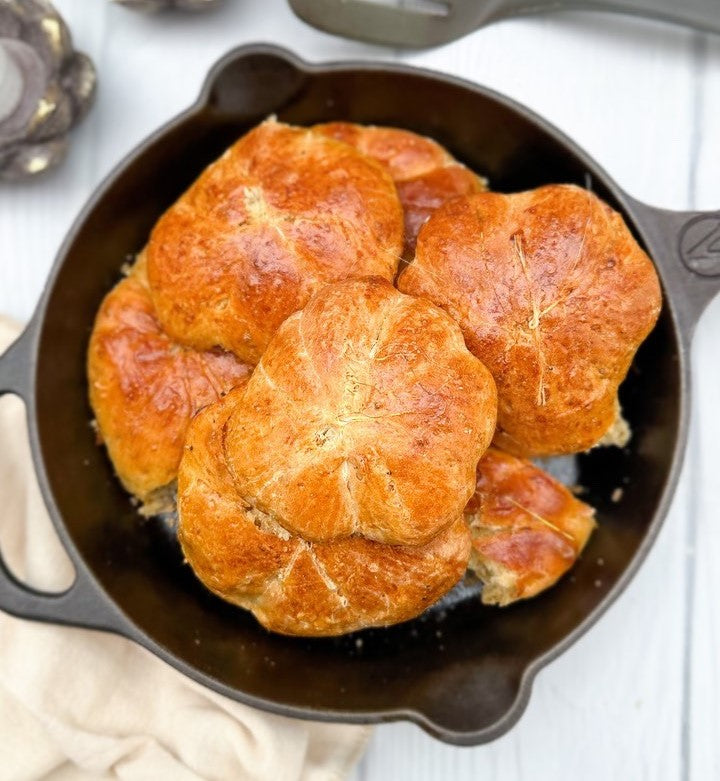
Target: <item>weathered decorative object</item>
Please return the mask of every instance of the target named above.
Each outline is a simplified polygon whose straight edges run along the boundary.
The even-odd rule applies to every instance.
[[[188,11],[200,11],[208,9],[219,4],[220,0],[113,0],[117,3],[130,8],[153,12],[171,8]]]
[[[0,0],[0,178],[10,180],[32,176],[55,166],[64,158],[68,145],[68,131],[87,111],[95,92],[96,78],[94,67],[87,56],[73,50],[70,30],[48,0]]]

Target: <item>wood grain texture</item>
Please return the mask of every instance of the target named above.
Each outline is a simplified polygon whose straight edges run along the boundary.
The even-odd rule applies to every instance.
[[[314,61],[343,58],[399,59],[481,82],[526,103],[575,138],[632,196],[674,209],[720,207],[720,42],[673,27],[634,19],[579,12],[505,21],[430,52],[397,53],[319,34],[296,20],[283,0],[230,0],[213,12],[197,16],[144,17],[100,0],[55,0],[72,29],[78,47],[92,55],[100,76],[97,105],[75,133],[68,162],[44,180],[0,189],[0,311],[27,319],[41,290],[53,256],[69,224],[100,178],[149,132],[194,100],[208,66],[230,47],[254,40],[275,41]],[[701,323],[694,348],[695,424],[681,485],[659,540],[627,592],[588,635],[538,676],[528,710],[514,730],[491,745],[461,750],[439,744],[411,725],[379,726],[355,776],[363,781],[445,779],[460,781],[562,781],[573,778],[596,781],[612,778],[703,781],[720,777],[720,748],[718,744],[720,614],[713,596],[719,588],[720,537],[715,466],[720,458],[720,416],[717,410],[717,335],[720,331],[720,301],[715,301]]]
[[[716,297],[704,314],[699,324],[693,347],[694,375],[694,423],[688,459],[693,501],[687,540],[687,556],[692,565],[687,592],[688,614],[685,621],[689,631],[685,661],[687,676],[685,741],[688,767],[687,777],[691,779],[720,779],[720,742],[717,737],[720,721],[720,612],[717,601],[720,585],[720,495],[717,485],[717,466],[720,462],[720,417],[717,406],[720,383],[720,363],[718,359],[718,336],[720,332],[720,297]],[[691,204],[692,208],[720,210],[720,39],[697,35],[694,41],[694,63],[696,70],[695,105],[696,123],[694,134]]]

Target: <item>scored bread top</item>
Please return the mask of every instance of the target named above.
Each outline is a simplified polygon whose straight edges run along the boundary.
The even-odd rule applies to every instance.
[[[224,440],[236,400],[244,393],[240,390],[201,411],[191,423],[178,478],[179,537],[185,557],[202,583],[221,598],[250,610],[267,629],[285,634],[315,636],[337,635],[372,626],[383,626],[414,618],[454,586],[467,568],[470,545],[468,528],[460,517],[424,546],[387,546],[356,535],[316,544],[293,534],[244,500],[229,469]]]
[[[487,190],[487,182],[451,156],[442,146],[432,139],[400,128],[367,126],[344,122],[333,122],[314,126],[314,130],[354,146],[367,155],[377,160],[387,168],[396,185],[405,218],[405,245],[402,257],[409,261],[414,253],[418,232],[433,211],[451,198]]]
[[[383,166],[350,146],[306,129],[267,120],[246,134],[205,170],[196,181],[160,219],[151,234],[147,250],[149,283],[161,324],[172,338],[195,349],[225,348],[252,365],[257,362],[274,332],[289,315],[302,308],[313,293],[326,282],[371,275],[393,280],[403,245],[403,215],[394,184]]]
[[[275,335],[241,396],[232,396],[235,407],[225,429],[225,453],[242,497],[292,532],[315,541],[357,534],[388,544],[424,544],[459,516],[473,491],[475,465],[491,440],[495,425],[496,391],[489,371],[466,349],[459,327],[446,313],[428,302],[401,294],[382,278],[372,278],[326,285],[303,310],[287,320]]]
[[[661,306],[661,290],[653,264],[631,235],[621,216],[589,191],[570,185],[549,185],[527,192],[508,195],[486,193],[455,199],[436,211],[420,232],[415,259],[401,275],[398,285],[403,292],[425,297],[444,308],[460,323],[469,349],[489,367],[498,386],[498,431],[494,442],[509,452],[524,456],[563,454],[584,450],[596,444],[613,424],[618,413],[617,392],[637,349],[656,322]]]

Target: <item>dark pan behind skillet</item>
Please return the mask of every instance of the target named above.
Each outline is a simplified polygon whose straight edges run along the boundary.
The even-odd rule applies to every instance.
[[[536,669],[578,637],[620,591],[656,533],[677,469],[677,454],[684,439],[683,377],[684,347],[670,306],[666,305],[657,327],[641,350],[622,389],[622,403],[635,433],[628,449],[599,449],[559,465],[587,492],[583,497],[597,507],[599,528],[572,574],[540,598],[503,609],[482,607],[475,588],[459,588],[452,597],[414,622],[383,630],[370,630],[334,640],[292,639],[264,632],[250,615],[209,595],[182,562],[174,539],[157,519],[142,521],[115,479],[105,452],[96,445],[86,396],[85,353],[93,318],[103,296],[118,279],[120,265],[143,246],[157,217],[234,139],[272,112],[284,121],[304,125],[336,119],[404,127],[436,138],[461,160],[488,177],[494,190],[512,191],[557,181],[588,186],[622,212],[641,238],[646,238],[633,204],[592,161],[552,128],[491,92],[406,69],[385,70],[375,65],[306,66],[268,46],[233,52],[213,72],[199,104],[158,133],[114,173],[80,219],[61,252],[55,272],[35,320],[38,356],[26,379],[29,402],[39,471],[60,531],[75,558],[87,595],[72,609],[85,615],[34,613],[38,617],[110,628],[133,638],[195,678],[231,696],[284,714],[353,721],[377,721],[408,717],[445,740],[460,743],[484,742],[504,732],[521,714]],[[623,489],[620,501],[611,500],[617,487]]]

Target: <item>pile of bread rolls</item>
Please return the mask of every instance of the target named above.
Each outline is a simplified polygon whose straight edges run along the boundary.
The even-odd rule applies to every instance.
[[[336,123],[300,129],[268,119],[237,141],[161,217],[133,266],[105,299],[98,313],[88,351],[89,392],[97,427],[119,478],[147,516],[177,508],[179,538],[187,561],[204,585],[222,598],[252,611],[265,628],[290,635],[335,635],[412,619],[452,588],[470,570],[483,581],[482,601],[500,605],[533,596],[557,581],[575,562],[595,526],[594,511],[527,458],[579,452],[600,444],[624,444],[629,436],[616,396],[637,349],[657,321],[662,299],[655,269],[618,214],[589,191],[570,185],[550,185],[516,195],[487,192],[487,183],[433,141],[405,130]]]

